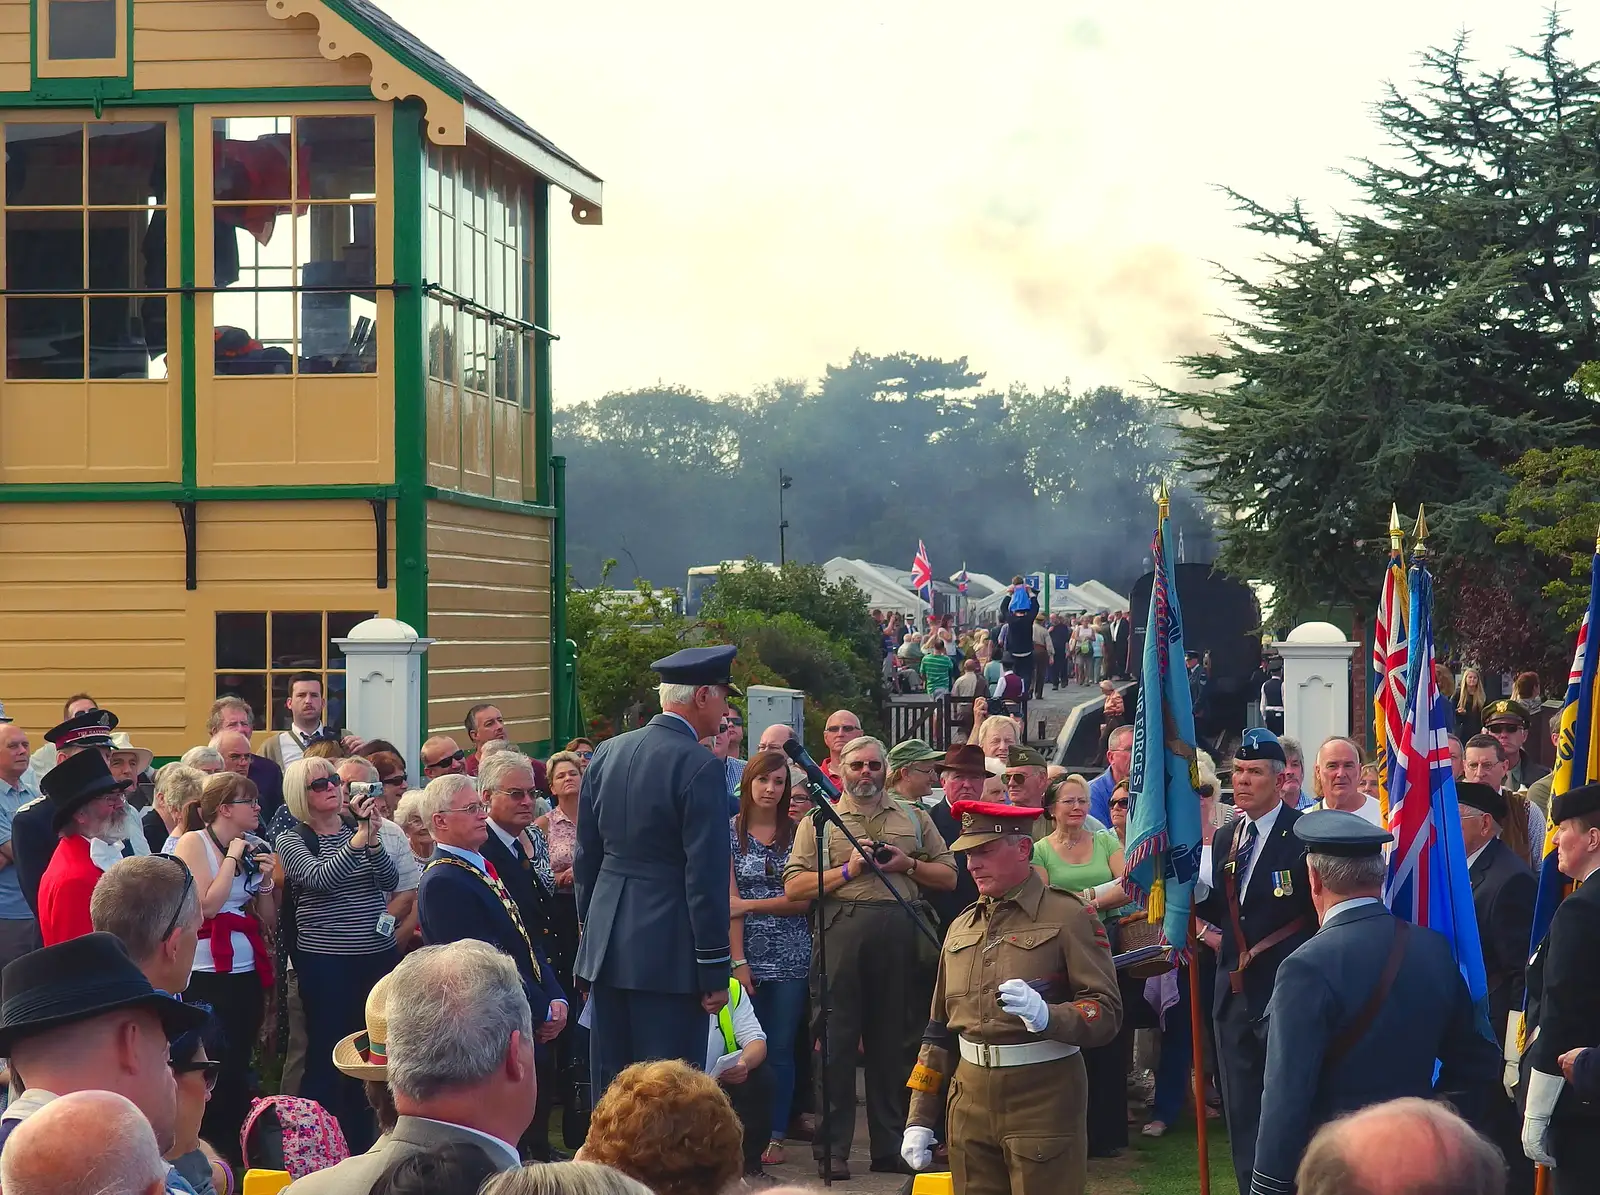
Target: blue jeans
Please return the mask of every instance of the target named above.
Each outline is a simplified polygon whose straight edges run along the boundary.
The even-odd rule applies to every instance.
[[[765,1066],[771,1071],[772,1085],[771,1101],[772,1123],[771,1139],[782,1139],[788,1126],[795,1085],[794,1049],[797,1036],[807,1021],[809,986],[807,978],[785,980],[759,981],[752,996],[757,1017],[767,1035],[767,1058]]]

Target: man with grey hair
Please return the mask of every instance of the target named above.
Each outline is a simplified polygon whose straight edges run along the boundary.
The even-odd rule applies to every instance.
[[[282,803],[282,769],[277,763],[253,752],[249,757],[248,770],[244,774],[256,784],[261,804],[261,826],[267,826]],[[225,695],[212,702],[206,725],[207,734],[213,736],[229,731],[241,733],[250,741],[254,728],[254,712],[248,702],[236,695]]]
[[[174,856],[149,855],[125,858],[108,869],[95,888],[89,907],[94,930],[112,934],[122,942],[130,957],[157,990],[178,996],[188,987],[203,916],[195,881],[186,864]]]
[[[1324,740],[1317,752],[1314,767],[1315,790],[1320,798],[1318,808],[1352,812],[1378,827],[1383,823],[1380,802],[1359,792],[1362,764],[1361,753],[1354,740],[1344,736],[1332,736]]]
[[[1407,1097],[1374,1105],[1325,1124],[1311,1141],[1297,1175],[1298,1195],[1438,1195],[1503,1195],[1507,1187],[1504,1161],[1495,1146],[1447,1106],[1436,1100]]]
[[[1304,791],[1305,763],[1303,750],[1298,740],[1288,736],[1281,736],[1279,740],[1284,756],[1284,766],[1279,776],[1279,792],[1281,800],[1287,807],[1305,811],[1315,804],[1315,797]]]
[[[727,1005],[730,970],[729,926],[731,853],[724,765],[699,740],[717,732],[729,710],[729,697],[741,695],[732,680],[733,646],[687,648],[652,664],[662,681],[659,692],[662,711],[645,726],[601,742],[581,782],[573,876],[581,933],[574,969],[575,978],[592,985],[591,1088],[598,1095],[628,1065],[645,1059],[678,1058],[698,1067],[705,1062],[706,1017]]]
[[[830,977],[828,1085],[819,1097],[828,1101],[832,1141],[818,1130],[812,1147],[821,1176],[847,1180],[855,1117],[855,1069],[858,1041],[863,1045],[871,1169],[901,1172],[900,1144],[908,1109],[907,1078],[915,1064],[918,1040],[932,996],[936,959],[888,890],[836,825],[829,824],[823,843],[822,874],[821,939],[815,947],[826,952]],[[887,753],[879,739],[860,735],[840,749],[839,762],[844,785],[836,813],[868,852],[881,850],[879,865],[896,892],[907,901],[921,901],[925,891],[950,892],[958,880],[954,858],[925,807],[890,797],[885,786]],[[785,895],[794,902],[819,898],[818,848],[813,809],[797,828],[784,876]]]
[[[1267,1047],[1266,1011],[1278,965],[1313,934],[1316,924],[1306,871],[1304,846],[1291,833],[1301,813],[1281,801],[1279,783],[1285,764],[1283,746],[1270,730],[1255,727],[1245,732],[1236,753],[1232,776],[1236,816],[1216,830],[1208,847],[1203,847],[1196,893],[1196,914],[1204,920],[1201,938],[1218,955],[1213,1004],[1218,1069],[1239,1191],[1249,1192],[1265,1074]]]
[[[405,957],[388,979],[386,1006],[388,1017],[386,1078],[400,1116],[392,1132],[369,1151],[294,1181],[287,1189],[295,1195],[367,1195],[393,1164],[408,1156],[453,1143],[476,1145],[488,1155],[498,1172],[521,1168],[515,1143],[533,1118],[536,1096],[533,1020],[515,964],[503,953],[480,941],[464,940],[438,946],[426,946]]]
[[[387,911],[396,921],[395,940],[404,951],[413,940],[418,926],[417,893],[421,878],[421,870],[404,830],[388,818],[378,823],[381,845],[395,865],[398,878],[395,891],[385,894],[388,900]],[[362,783],[374,786],[372,794],[383,800],[383,788],[377,767],[363,756],[349,756],[337,762],[337,771],[348,799],[351,783]]]
[[[51,1101],[16,1128],[0,1158],[0,1185],[8,1195],[159,1195],[167,1189],[169,1171],[150,1125],[138,1107],[125,1097],[109,1091],[91,1090],[71,1093]]]
[[[1475,1117],[1499,1079],[1499,1051],[1492,1038],[1479,1033],[1475,1008],[1448,941],[1441,933],[1396,918],[1381,901],[1386,868],[1383,850],[1394,836],[1353,813],[1318,809],[1297,819],[1293,833],[1306,846],[1310,893],[1322,928],[1279,965],[1265,1021],[1270,1027],[1262,1110],[1256,1144],[1251,1195],[1293,1195],[1295,1174],[1316,1127],[1342,1114],[1391,1099],[1446,1094]]]

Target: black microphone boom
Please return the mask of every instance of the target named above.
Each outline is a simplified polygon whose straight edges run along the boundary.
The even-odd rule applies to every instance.
[[[804,769],[811,784],[822,791],[830,801],[838,801],[841,795],[838,789],[812,758],[797,738],[791,738],[785,742],[783,750],[792,760]]]

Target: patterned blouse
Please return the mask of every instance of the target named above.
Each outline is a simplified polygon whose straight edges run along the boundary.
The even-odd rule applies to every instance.
[[[744,920],[744,952],[757,983],[808,978],[811,954],[811,932],[808,917],[750,914]],[[789,855],[789,848],[777,849],[748,836],[742,854],[734,819],[730,819],[730,843],[736,883],[741,900],[777,899],[784,896],[783,874]]]
[[[570,871],[573,865],[576,842],[576,824],[556,805],[549,814],[547,839],[549,866],[553,872]]]

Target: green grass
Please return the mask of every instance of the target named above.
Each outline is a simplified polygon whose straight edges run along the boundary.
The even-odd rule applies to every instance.
[[[1097,1195],[1195,1195],[1200,1190],[1198,1153],[1194,1121],[1186,1116],[1161,1139],[1144,1138],[1135,1126],[1130,1126],[1130,1147],[1118,1159],[1092,1160],[1089,1164],[1089,1189]],[[1231,1162],[1227,1133],[1222,1121],[1207,1122],[1212,1195],[1238,1195]]]

